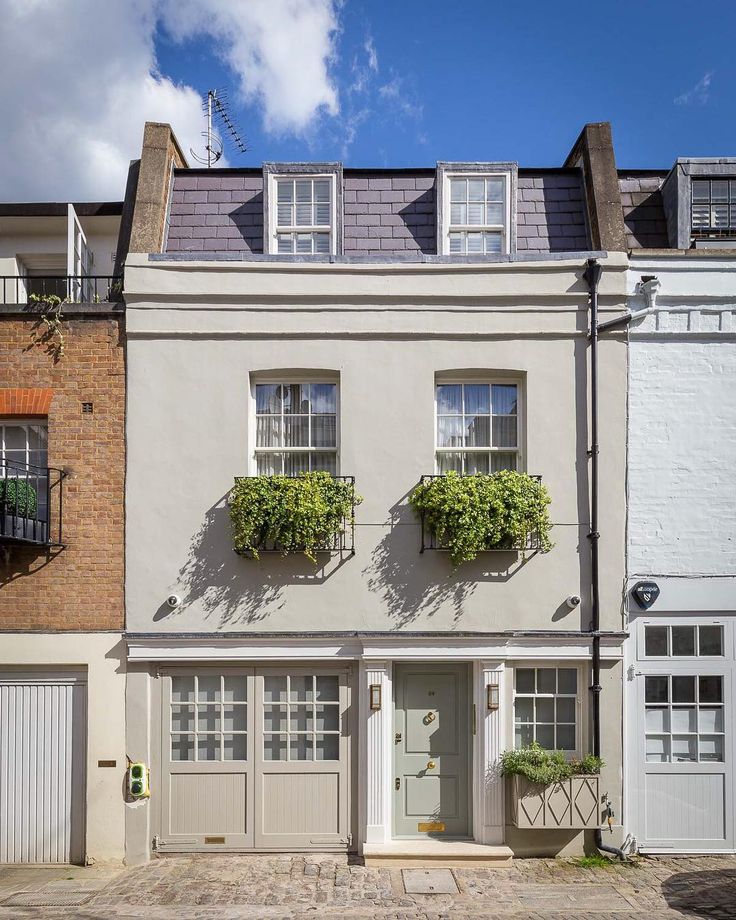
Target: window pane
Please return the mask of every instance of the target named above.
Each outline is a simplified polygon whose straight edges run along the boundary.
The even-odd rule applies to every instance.
[[[710,225],[710,205],[693,205],[692,212],[692,223],[694,228],[707,227]]]
[[[669,761],[669,738],[666,736],[646,736],[646,753],[645,757],[647,762],[658,762],[663,763]]]
[[[339,698],[339,680],[337,676],[317,676],[316,681],[316,699],[320,701],[333,701],[337,702]]]
[[[475,253],[479,254],[483,252],[483,233],[470,232],[466,234],[466,251],[470,254]]]
[[[266,676],[264,679],[264,700],[267,702],[278,702],[286,700],[286,677]]]
[[[220,707],[218,703],[214,705],[200,705],[197,709],[197,731],[202,732],[219,731],[221,727],[220,724]]]
[[[723,707],[715,708],[701,708],[699,712],[699,732],[723,732]]]
[[[485,183],[483,179],[468,179],[468,201],[482,202],[485,197]]]
[[[517,693],[535,693],[535,673],[534,669],[528,668],[517,668],[515,673],[516,679],[516,689]]]
[[[676,732],[697,732],[696,711],[695,707],[674,707],[671,714],[672,726],[671,731]]]
[[[488,178],[486,185],[486,196],[488,201],[504,201],[504,180],[501,178]]]
[[[280,254],[289,254],[293,253],[293,243],[294,235],[287,233],[279,233],[277,236],[277,252]]]
[[[464,242],[463,235],[459,233],[451,233],[449,236],[449,249],[450,253],[462,253],[464,250]]]
[[[488,232],[484,234],[485,250],[486,253],[495,254],[501,253],[503,248],[502,241],[503,238],[501,233],[497,232]]]
[[[240,735],[225,735],[223,740],[224,742],[224,760],[247,760],[247,737],[244,733]]]
[[[693,762],[697,760],[697,740],[695,737],[681,736],[672,736],[672,758],[673,762]]]
[[[695,676],[672,676],[672,701],[676,703],[695,702]]]
[[[722,676],[701,676],[699,679],[699,698],[701,703],[719,703],[723,701],[722,684]]]
[[[316,731],[339,731],[339,707],[332,705],[318,705],[316,708]]]
[[[292,226],[292,215],[293,211],[290,203],[283,203],[279,202],[277,209],[277,224],[283,227]]]
[[[537,698],[535,704],[536,709],[535,716],[535,721],[543,723],[551,723],[555,721],[554,713],[555,711],[555,700],[553,699]]]
[[[300,233],[295,235],[296,237],[296,244],[295,251],[299,254],[312,254],[312,235],[308,233]]]
[[[173,705],[171,712],[171,730],[175,732],[190,732],[194,731],[194,710],[193,706],[189,706]]]
[[[283,433],[285,447],[305,447],[309,446],[309,420],[307,416],[285,416],[283,420],[284,426]]]
[[[728,206],[724,205],[717,205],[712,207],[711,212],[711,226],[718,228],[724,228],[728,226],[729,212]]]
[[[713,736],[702,736],[699,738],[700,758],[700,762],[723,762],[724,758],[723,753],[723,747],[724,741],[723,737]]]
[[[467,475],[487,475],[490,473],[489,460],[489,454],[485,453],[470,453],[466,455],[464,473]]]
[[[486,225],[503,225],[503,220],[504,216],[503,211],[503,203],[491,203],[487,205]]]
[[[534,739],[533,732],[533,725],[517,724],[515,727],[515,746],[517,749],[529,747]]]
[[[227,702],[244,702],[247,698],[247,683],[245,678],[230,676],[224,677],[224,700]]]
[[[198,684],[197,699],[200,701],[218,701],[220,698],[220,675],[198,675]]]
[[[239,732],[247,730],[247,714],[245,706],[228,706],[224,707],[223,728],[225,732]]]
[[[311,421],[311,445],[315,447],[332,447],[336,446],[336,416],[322,416],[320,417],[313,417]]]
[[[27,429],[28,435],[28,445],[31,450],[39,450],[43,451],[47,449],[48,433],[47,428],[43,425],[29,425]]]
[[[467,415],[489,415],[491,410],[490,407],[490,387],[486,384],[466,384],[464,387],[464,393],[465,405],[464,410]]]
[[[555,693],[556,689],[556,672],[554,668],[539,668],[537,671],[537,693]]]
[[[194,735],[171,735],[171,761],[194,761]]]
[[[337,388],[336,384],[312,384],[310,393],[311,399],[311,412],[314,414],[336,414],[336,396]]]
[[[285,476],[297,476],[303,472],[308,472],[310,469],[310,457],[308,453],[289,453],[284,456],[283,461],[283,471]]]
[[[728,202],[728,180],[713,180],[711,184],[711,200],[714,202]]]
[[[518,386],[514,385],[493,384],[492,389],[492,410],[494,415],[513,415],[517,413]]]
[[[693,201],[704,202],[709,202],[710,184],[708,180],[692,180],[692,195]]]
[[[515,416],[494,416],[492,421],[493,439],[493,446],[498,447],[517,447],[517,421]]]
[[[672,626],[672,656],[691,656],[695,655],[695,626]]]
[[[289,699],[292,701],[311,701],[313,698],[313,678],[310,674],[309,676],[290,676],[290,686]]]
[[[194,677],[175,676],[171,678],[171,696],[172,702],[194,701]]]
[[[574,699],[564,698],[558,698],[556,701],[556,721],[564,723],[575,723],[575,715],[576,703]]]
[[[438,441],[437,446],[442,447],[461,447],[463,444],[463,418],[452,416],[440,416],[438,419]]]
[[[276,475],[282,473],[282,456],[279,454],[256,454],[256,470],[258,475]]]
[[[264,760],[269,761],[286,761],[286,736],[282,735],[264,735]]]
[[[436,388],[437,410],[438,415],[447,414],[462,414],[462,385],[457,385],[438,385]]]
[[[313,742],[311,735],[291,735],[289,746],[289,761],[301,761],[312,760]]]
[[[712,655],[719,656],[723,655],[722,640],[722,626],[700,626],[698,631],[699,633],[699,654],[702,656]]]
[[[470,447],[486,447],[490,446],[490,417],[486,416],[478,416],[476,417],[466,417],[465,422],[465,446]]]
[[[327,179],[316,179],[314,182],[314,199],[318,202],[330,202],[330,190],[331,182]]]
[[[314,252],[318,254],[329,254],[330,250],[330,237],[329,233],[319,232],[315,232],[313,235],[314,247]],[[319,221],[319,223],[327,223],[327,221]]]
[[[467,222],[467,206],[463,203],[452,203],[451,205],[450,220],[452,226],[465,225]]]
[[[667,646],[667,636],[668,630],[666,626],[645,626],[645,656],[666,656],[668,651]]]
[[[451,201],[455,202],[460,201],[464,201],[466,198],[466,180],[462,179],[452,179],[450,184],[451,186]]]
[[[536,740],[542,747],[548,750],[554,750],[555,746],[555,740],[554,736],[555,732],[554,725],[536,725]]]
[[[220,759],[220,734],[213,735],[197,735],[197,761],[214,761]]]
[[[321,761],[335,761],[339,760],[339,735],[316,735],[316,760]]]
[[[289,202],[293,201],[293,180],[277,180],[277,196],[278,202]]]
[[[558,725],[556,732],[557,743],[556,744],[557,749],[568,751],[575,750],[575,725]]]
[[[515,701],[515,721],[521,723],[530,723],[534,721],[534,700],[531,698],[517,698]]]
[[[453,471],[458,473],[462,473],[462,454],[454,452],[437,454],[437,468],[439,474],[443,474],[449,471]]]
[[[22,426],[10,425],[4,425],[4,434],[5,448],[9,450],[18,450],[25,453],[27,445],[26,434],[25,430]]]
[[[645,679],[645,703],[668,703],[669,697],[668,678],[665,676],[647,676]]]
[[[670,728],[669,721],[669,710],[666,708],[653,708],[647,707],[646,712],[646,732],[669,732]]]
[[[299,706],[293,704],[290,708],[289,729],[292,732],[298,732],[313,731],[314,727],[313,722],[313,710],[311,705]]]
[[[282,432],[282,425],[281,418],[277,416],[257,416],[256,421],[256,446],[261,447],[274,447],[281,446]]]
[[[494,473],[503,470],[516,470],[517,466],[517,455],[508,453],[494,452],[491,456],[491,472]]]
[[[337,474],[337,458],[335,453],[321,452],[315,452],[311,457],[311,467],[312,471],[319,471],[326,472],[334,476]]]
[[[485,222],[485,208],[482,202],[478,202],[476,203],[469,203],[467,211],[467,224],[475,226],[482,226]]]
[[[281,405],[281,387],[275,384],[256,384],[256,413],[261,414],[279,414]]]
[[[275,731],[286,731],[287,725],[287,711],[286,706],[266,705],[263,712],[264,726],[264,731],[270,732]]]
[[[295,189],[296,201],[302,203],[307,202],[311,202],[312,198],[312,179],[301,179],[295,181]]]

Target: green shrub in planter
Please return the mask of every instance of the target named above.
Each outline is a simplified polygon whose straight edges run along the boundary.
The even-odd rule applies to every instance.
[[[454,567],[472,560],[482,551],[493,549],[525,549],[531,536],[536,538],[538,549],[545,553],[553,547],[549,535],[551,527],[548,510],[551,499],[543,484],[527,474],[514,471],[500,471],[494,474],[461,476],[454,472],[425,480],[411,494],[409,501],[415,512],[424,518],[425,525],[433,532],[438,543],[449,552]]]
[[[0,508],[4,513],[17,515],[26,518],[34,518],[37,510],[37,493],[35,488],[24,480],[8,479],[0,479]]]
[[[235,551],[259,559],[259,551],[266,543],[272,543],[284,554],[300,550],[312,561],[316,563],[315,552],[322,548],[329,548],[344,530],[346,521],[352,523],[354,506],[363,500],[355,494],[353,483],[336,479],[326,472],[311,472],[293,478],[277,475],[238,478],[229,498],[230,513]]]
[[[589,754],[581,760],[566,760],[565,755],[562,751],[546,751],[535,740],[528,748],[504,751],[500,759],[500,769],[503,776],[519,775],[536,784],[547,785],[565,780],[574,775],[597,775],[605,764],[599,757]]]

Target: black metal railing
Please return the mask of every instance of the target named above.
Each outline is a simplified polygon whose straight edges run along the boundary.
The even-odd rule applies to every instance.
[[[349,516],[343,517],[341,529],[333,535],[331,539],[315,548],[317,553],[346,553],[355,556],[355,511],[356,507],[355,490],[355,476],[331,476],[334,480],[347,484],[350,490],[351,498],[351,510]],[[272,540],[264,533],[255,546],[259,553],[269,553],[288,554],[302,552],[305,547],[297,546],[291,547],[287,550],[282,546]],[[257,476],[237,477],[236,481],[240,479],[261,479],[265,476]],[[299,480],[299,475],[279,477],[281,478]]]
[[[538,530],[534,530],[529,534],[525,545],[516,544],[487,546],[483,551],[488,552],[530,552],[539,551],[541,547],[541,536]],[[421,546],[420,550],[421,554],[426,550],[447,551],[447,547],[437,542],[436,536],[426,522],[424,513],[421,513]],[[420,477],[420,484],[430,480],[443,478],[445,474],[427,474]],[[542,478],[540,475],[530,475],[531,479],[541,483]],[[472,475],[484,475],[482,474],[459,474],[463,478]]]
[[[49,467],[41,467],[0,458],[0,543],[57,547],[63,546],[62,538],[63,516],[63,481],[66,475],[63,470]]]
[[[9,276],[0,276],[0,303],[32,305],[54,296],[69,303],[116,303],[122,301],[122,276],[112,275],[60,275],[28,276],[13,275]]]

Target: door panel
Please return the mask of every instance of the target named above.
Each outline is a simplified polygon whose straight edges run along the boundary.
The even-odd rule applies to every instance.
[[[470,720],[467,667],[463,665],[397,665],[395,670],[394,803],[394,828],[396,836],[430,836],[466,837],[470,833],[468,798],[469,737],[468,728]]]

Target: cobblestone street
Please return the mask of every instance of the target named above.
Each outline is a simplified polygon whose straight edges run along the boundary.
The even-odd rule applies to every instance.
[[[423,872],[412,877],[409,870],[364,867],[332,856],[227,856],[165,857],[138,869],[125,870],[104,865],[87,868],[0,868],[0,919],[34,917],[55,918],[179,920],[261,918],[334,917],[395,920],[429,920],[496,917],[512,920],[573,917],[577,920],[632,917],[653,920],[681,917],[736,918],[736,859],[729,857],[639,859],[631,863],[584,869],[573,860],[517,860],[511,868],[434,870],[431,878]],[[418,887],[427,887],[426,882],[455,889],[453,893],[407,894]]]

